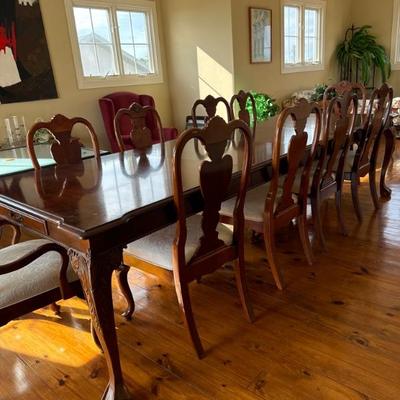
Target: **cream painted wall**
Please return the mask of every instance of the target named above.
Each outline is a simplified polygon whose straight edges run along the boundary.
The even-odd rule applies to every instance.
[[[344,35],[345,30],[351,23],[351,0],[327,0],[325,43],[325,69],[321,71],[284,74],[281,73],[281,7],[280,0],[232,0],[232,18],[233,34],[235,81],[235,90],[243,89],[264,92],[280,101],[296,91],[313,88],[318,83],[332,83],[338,79],[338,72],[334,56],[336,47]],[[250,64],[249,57],[249,41],[248,10],[249,6],[267,8],[272,9],[272,62],[268,64]]]
[[[231,0],[164,0],[161,5],[163,17],[164,31],[168,61],[169,81],[174,124],[179,130],[185,126],[185,117],[190,114],[191,106],[195,100],[208,94],[216,94],[229,97],[233,94],[233,79],[234,73],[233,62],[232,24],[231,13]]]
[[[162,23],[158,3],[158,12],[160,27],[160,35],[164,76],[164,84],[139,86],[117,87],[79,90],[77,85],[65,9],[63,0],[40,0],[44,24],[59,97],[58,99],[22,103],[6,104],[0,105],[0,117],[1,135],[4,135],[3,118],[13,115],[25,116],[27,125],[32,124],[37,117],[48,119],[56,113],[62,113],[68,116],[83,116],[93,123],[100,140],[102,148],[108,148],[108,140],[105,133],[102,119],[97,100],[108,93],[125,90],[152,95],[155,99],[157,107],[163,121],[163,126],[171,126],[171,113],[169,97],[169,87],[167,83],[168,72],[166,67]]]
[[[383,0],[379,1],[375,0],[352,0],[352,19],[355,26],[368,25],[372,25],[371,33],[377,37],[377,41],[384,46],[388,53],[390,55],[391,45],[393,11],[393,0]],[[394,87],[395,95],[400,96],[400,70],[392,71],[392,74],[388,82]]]

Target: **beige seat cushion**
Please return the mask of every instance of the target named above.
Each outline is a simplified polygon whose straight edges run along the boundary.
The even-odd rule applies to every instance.
[[[136,258],[144,261],[156,266],[172,271],[173,267],[172,252],[172,247],[176,232],[176,224],[172,224],[167,227],[145,237],[129,244],[125,252]],[[202,219],[201,215],[195,215],[187,219],[187,237],[185,251],[186,262],[190,261],[194,254],[199,244],[199,240],[202,235],[201,225]],[[217,229],[219,233],[219,238],[224,241],[228,245],[232,243],[232,231],[229,227],[222,224],[218,224]]]
[[[262,222],[263,220],[264,207],[267,194],[268,193],[270,184],[266,183],[248,191],[246,195],[244,210],[244,216],[246,221]],[[222,203],[220,214],[232,217],[236,200],[236,196]]]
[[[13,305],[51,290],[59,287],[59,277],[61,265],[61,258],[59,254],[53,251],[43,255],[33,262],[18,270],[4,275],[0,275],[0,309],[9,306]],[[48,240],[41,239],[37,240],[32,240],[7,247],[0,250],[0,270],[3,265],[17,260],[46,243],[52,243]],[[67,272],[67,277],[70,283],[78,279],[73,271],[70,267]]]

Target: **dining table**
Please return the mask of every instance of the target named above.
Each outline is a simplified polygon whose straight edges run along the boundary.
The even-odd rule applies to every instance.
[[[144,151],[131,150],[120,153],[105,154],[98,160],[92,157],[84,158],[80,164],[64,166],[45,161],[40,169],[34,170],[22,154],[14,164],[21,166],[13,170],[2,165],[15,156],[3,158],[0,150],[0,217],[15,223],[27,230],[58,243],[69,249],[70,263],[80,279],[87,302],[91,318],[107,364],[109,379],[102,398],[108,400],[123,400],[136,398],[128,390],[124,382],[120,361],[113,310],[111,278],[113,271],[119,268],[122,262],[124,247],[129,243],[175,222],[177,217],[173,199],[173,159],[175,140],[157,144]],[[202,211],[203,200],[199,186],[198,167],[207,158],[201,146],[189,142],[182,157],[182,168],[184,172],[185,202],[187,216]],[[257,133],[254,143],[253,161],[249,186],[253,187],[264,183],[270,179],[273,147],[274,129],[261,129]],[[236,138],[227,144],[226,152],[232,155],[234,172],[228,196],[234,193],[239,184],[241,160],[243,155],[240,139]],[[386,145],[381,182],[381,196],[390,198],[390,190],[385,183],[385,176],[393,146]],[[286,155],[291,133],[284,134],[281,159],[282,173],[287,162]],[[308,142],[312,142],[311,134]]]

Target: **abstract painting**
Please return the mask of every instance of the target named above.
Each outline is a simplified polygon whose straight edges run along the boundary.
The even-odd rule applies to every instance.
[[[0,103],[10,103],[57,98],[57,93],[43,23],[39,0],[1,0],[0,11]]]

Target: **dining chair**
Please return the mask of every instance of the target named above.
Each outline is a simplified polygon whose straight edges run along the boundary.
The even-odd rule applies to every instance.
[[[344,167],[352,136],[356,121],[357,115],[354,111],[357,106],[357,96],[350,91],[345,91],[343,95],[339,95],[331,99],[323,112],[323,119],[327,122],[324,125],[321,139],[318,150],[319,156],[313,164],[311,172],[310,186],[308,190],[308,195],[311,201],[313,222],[314,228],[318,238],[323,247],[326,248],[326,244],[322,225],[320,212],[323,201],[335,194],[336,207],[338,219],[343,236],[348,234],[345,226],[342,209],[342,190],[344,178]],[[300,192],[300,180],[297,179],[296,183],[299,189],[296,191]]]
[[[253,321],[253,312],[249,299],[246,284],[244,258],[244,232],[243,209],[249,177],[252,157],[252,139],[250,129],[243,121],[237,120],[226,123],[219,115],[211,118],[203,129],[192,128],[182,133],[177,139],[173,162],[174,201],[178,219],[176,223],[128,245],[126,251],[132,261],[132,265],[146,270],[146,265],[166,271],[173,276],[178,302],[184,318],[194,347],[199,358],[204,357],[204,351],[194,319],[189,292],[189,284],[207,274],[211,273],[225,264],[234,261],[237,286],[244,313],[249,321]],[[182,157],[184,150],[195,138],[203,145],[209,157],[201,162],[199,169],[199,182],[204,203],[204,212],[187,217],[184,192],[184,177],[186,170]],[[238,168],[241,172],[240,183],[237,193],[233,215],[233,228],[219,223],[219,209],[230,188],[233,172],[233,160],[231,155],[224,154],[229,140],[234,130],[240,130],[244,138],[243,151]]]
[[[367,103],[367,90],[363,84],[344,80],[331,85],[326,88],[323,96],[323,100],[322,107],[325,112],[329,105],[329,101],[332,97],[337,96],[342,96],[349,92],[352,94],[356,94],[358,99],[356,109],[355,107],[356,113],[360,115],[360,121],[355,121],[362,126],[364,125],[366,117]],[[358,104],[361,100],[361,105]]]
[[[126,127],[127,123],[126,119],[128,118],[131,123],[131,128],[129,132],[131,142],[135,149],[142,150],[151,147],[155,139],[155,132],[158,132],[158,142],[162,144],[164,143],[164,134],[160,116],[153,106],[143,106],[138,103],[133,103],[127,108],[122,108],[117,111],[114,120],[114,129],[120,153],[128,149],[123,138],[122,129]],[[147,125],[147,121],[149,114],[155,122],[154,130],[150,130]]]
[[[57,114],[49,122],[37,122],[30,128],[27,134],[26,140],[28,152],[35,169],[39,169],[40,167],[35,150],[34,136],[37,131],[43,129],[47,130],[52,136],[54,140],[51,146],[51,153],[53,158],[57,165],[67,165],[79,163],[82,161],[81,151],[82,145],[79,138],[71,136],[74,126],[79,125],[84,125],[90,136],[93,151],[96,159],[100,160],[100,150],[97,136],[91,123],[87,120],[81,117],[69,118],[61,114]]]
[[[276,261],[275,235],[279,229],[290,224],[292,220],[296,219],[300,238],[308,263],[312,264],[313,257],[307,229],[307,194],[312,163],[315,157],[321,129],[321,112],[317,103],[309,103],[306,99],[301,99],[294,105],[286,108],[281,111],[277,122],[272,155],[272,174],[270,182],[266,183],[251,190],[247,193],[244,209],[244,217],[246,226],[256,232],[263,234],[268,261],[277,287],[282,290],[284,286],[283,275]],[[234,211],[235,201],[231,199],[224,202],[221,207],[221,222],[229,224],[234,223]],[[307,123],[311,121],[311,117],[315,119],[311,149],[307,146],[309,135],[305,130]],[[287,162],[285,166],[281,159],[282,153],[286,152],[283,148],[283,141],[287,142]],[[300,192],[296,193],[294,185],[297,175],[301,176]]]
[[[238,93],[233,95],[230,101],[231,119],[240,119],[247,123],[252,129],[253,141],[254,141],[256,133],[257,123],[257,116],[256,105],[254,97],[251,93],[240,90]],[[249,103],[252,111],[250,113],[247,107]],[[236,107],[236,103],[238,105],[237,116],[235,111]]]
[[[344,166],[344,179],[351,181],[351,187],[352,199],[357,218],[360,223],[362,222],[362,212],[359,197],[359,183],[361,177],[369,176],[369,183],[371,195],[375,209],[379,209],[379,200],[376,185],[376,163],[378,154],[379,138],[384,128],[388,126],[393,98],[393,89],[385,83],[379,88],[374,90],[369,101],[367,112],[363,127],[355,131],[353,135],[353,140],[357,147],[349,150]]]
[[[56,301],[78,295],[82,296],[82,291],[79,280],[69,265],[68,255],[66,249],[48,240],[36,239],[18,243],[20,238],[20,231],[17,225],[2,219],[0,223],[0,228],[10,227],[13,232],[11,245],[0,249],[0,327],[13,320],[37,309],[50,305],[55,313],[59,314],[59,307],[55,305]]]
[[[42,194],[42,198],[46,199],[45,192],[46,188],[43,188],[40,171],[41,167],[36,155],[34,139],[36,132],[40,129],[45,129],[53,136],[54,140],[51,146],[51,153],[56,163],[56,181],[54,184],[60,191],[69,183],[63,180],[63,175],[67,175],[65,170],[73,166],[77,173],[75,179],[81,172],[83,175],[82,165],[81,144],[80,139],[72,136],[73,127],[79,124],[84,126],[89,134],[91,140],[94,156],[96,158],[99,177],[101,173],[100,149],[96,133],[91,123],[82,117],[68,118],[60,113],[47,122],[40,122],[36,123],[29,129],[26,140],[27,144],[28,152],[35,170],[36,184],[36,189]],[[128,267],[122,265],[116,271],[116,275],[121,291],[129,306],[134,301],[126,278]],[[124,312],[123,315],[126,319],[130,318],[129,313]],[[75,180],[71,183],[75,185],[80,184]],[[94,190],[96,187],[87,190]],[[101,180],[97,178],[97,183]],[[57,194],[61,195],[62,191]]]
[[[192,119],[194,127],[197,127],[198,115],[198,109],[201,107],[205,109],[206,115],[206,121],[211,118],[217,115],[218,107],[220,105],[222,105],[226,112],[226,119],[228,122],[231,118],[231,111],[230,106],[226,99],[222,97],[215,97],[211,95],[207,95],[204,99],[199,99],[195,101],[192,107],[191,114]]]

